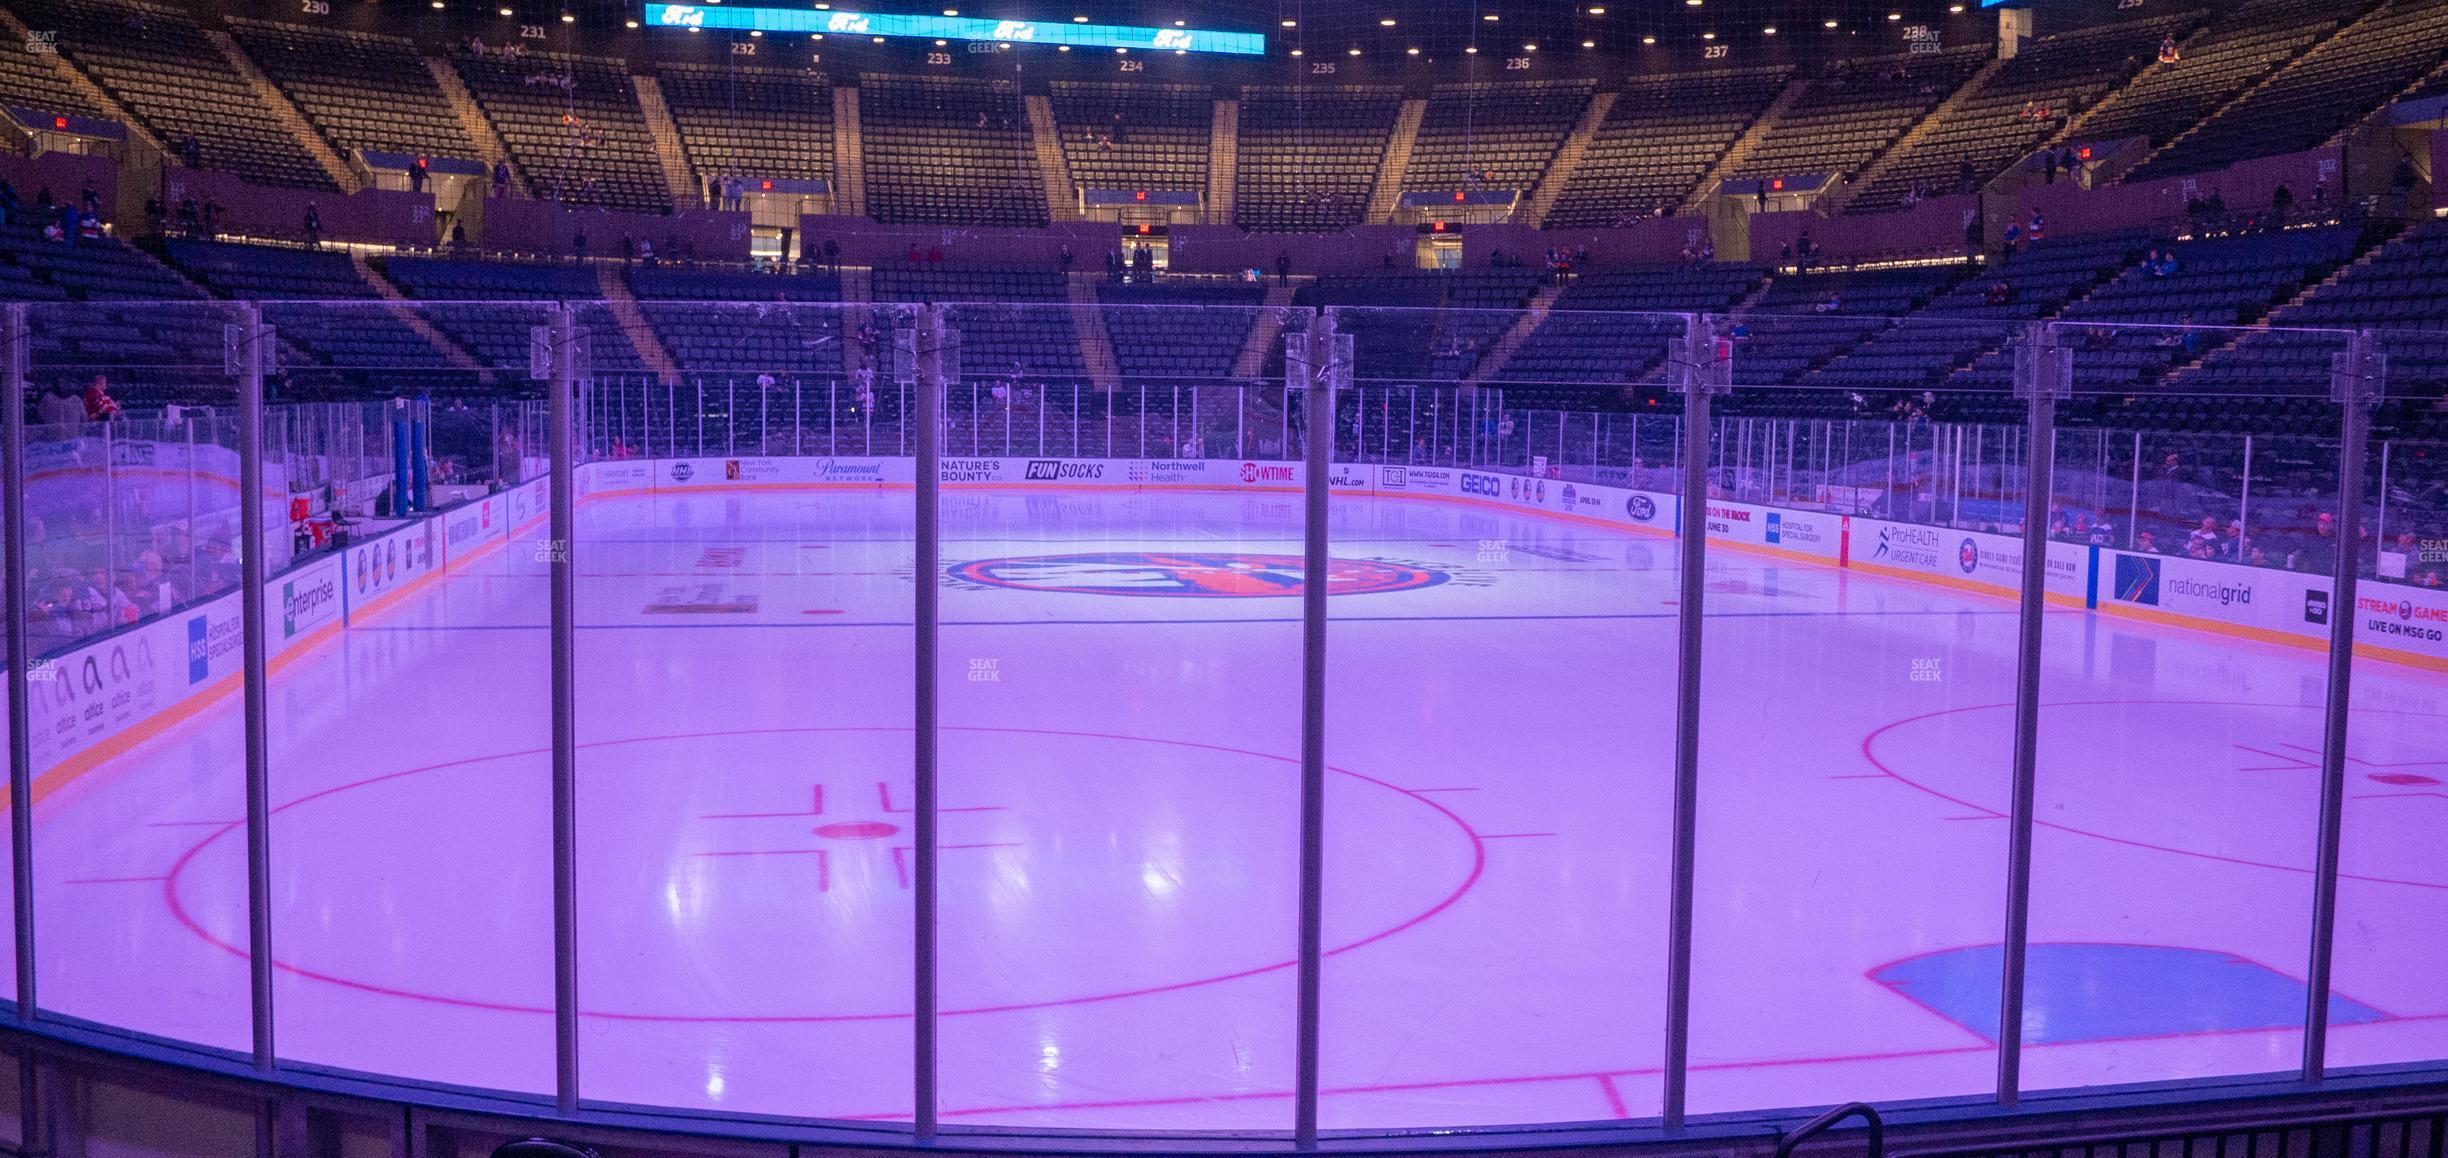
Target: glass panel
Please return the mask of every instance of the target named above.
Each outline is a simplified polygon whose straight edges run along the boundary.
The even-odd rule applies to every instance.
[[[32,699],[40,1001],[44,1010],[224,1049],[245,1050],[250,1040],[242,734],[239,712],[238,484],[235,376],[225,357],[225,328],[239,319],[233,307],[198,301],[129,304],[101,301],[29,305],[30,383],[41,392],[28,436],[27,533],[37,598],[29,648],[42,666]],[[278,489],[261,497],[271,527],[287,526]],[[266,562],[276,576],[291,564],[284,535]],[[288,652],[276,601],[272,647]]]
[[[266,303],[262,315],[282,339],[265,447],[286,487],[287,508],[271,529],[296,552],[290,572],[274,582],[274,642],[294,649],[276,658],[270,706],[276,1034],[284,1060],[462,1085],[548,1094],[553,1089],[548,582],[539,556],[546,446],[541,383],[531,375],[530,335],[551,316],[539,303],[383,302]]]
[[[1614,308],[1659,293],[1706,294],[1732,286],[1707,275],[1636,269],[1543,291],[1535,271],[1507,268],[1323,280],[1311,294],[1353,340],[1356,363],[1339,398],[1332,546],[1336,568],[1328,663],[1322,1124],[1329,1129],[1383,1129],[1655,1116],[1660,1105],[1675,656],[1673,478],[1677,399],[1661,384],[1681,318]],[[1480,308],[1370,308],[1362,302],[1484,302]]]
[[[2025,441],[2003,370],[2027,310],[1993,289],[2016,272],[1936,265],[1784,275],[1720,323],[1733,361],[1733,389],[1713,405],[1700,745],[1690,1098],[1694,1114],[1841,1102],[1987,1095],[1994,1087],[2018,599],[2022,586]]]
[[[593,1100],[774,1115],[904,1119],[912,1112],[914,915],[907,860],[913,741],[911,462],[901,450],[907,361],[894,347],[907,311],[803,302],[819,279],[637,269],[635,317],[587,303],[576,321],[593,363],[583,391],[585,465],[577,542],[579,1000],[584,1097]]]
[[[2272,288],[2343,241],[2331,231],[2186,243],[2170,271],[2143,262],[2072,306],[2051,332],[2073,359],[2073,397],[2061,403],[2053,554],[2090,571],[2086,587],[2052,592],[2067,609],[2046,621],[2023,1068],[2026,1089],[2106,1085],[2219,1075],[2284,1073],[2299,1065],[2319,784],[2328,560],[2333,559],[2337,448],[2327,369],[2322,335],[2210,325],[2258,313]]]
[[[2376,336],[2386,369],[2386,400],[2379,408],[2367,464],[2360,585],[2352,612],[2357,644],[2351,695],[2332,997],[2384,1012],[2383,1019],[2340,1017],[2333,1003],[2327,1062],[2335,1069],[2448,1058],[2448,984],[2430,964],[2448,953],[2448,853],[2437,836],[2448,802],[2448,698],[2441,693],[2441,673],[2448,669],[2448,433],[2435,406],[2448,379],[2448,332],[2388,330]],[[2448,227],[2421,227],[2385,251],[2347,292],[2365,300],[2395,297],[2390,278],[2448,249]]]
[[[1259,308],[1259,287],[1100,286],[1098,304],[1064,305],[1060,276],[1036,271],[906,271],[884,287],[894,294],[959,298],[991,291],[1026,304],[949,306],[959,357],[945,397],[940,801],[942,1106],[947,1124],[1055,1127],[1287,1130],[1290,1126],[1299,795],[1301,509],[1281,452],[1287,422],[1271,339],[1285,319]]]

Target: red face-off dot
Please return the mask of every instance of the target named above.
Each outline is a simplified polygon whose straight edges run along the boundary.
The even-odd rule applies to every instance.
[[[2372,780],[2382,783],[2399,786],[2420,786],[2437,785],[2442,782],[2438,779],[2430,776],[2410,773],[2377,773],[2370,776]]]
[[[896,825],[881,821],[864,820],[830,823],[817,826],[813,829],[815,835],[831,839],[854,840],[866,840],[879,839],[896,834],[899,830]]]

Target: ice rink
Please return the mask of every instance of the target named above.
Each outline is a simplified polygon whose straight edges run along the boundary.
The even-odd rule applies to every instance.
[[[1297,495],[948,490],[941,577],[914,574],[906,490],[712,492],[592,501],[580,512],[580,1081],[588,1099],[782,1115],[890,1119],[910,1113],[912,585],[942,583],[942,1098],[947,1124],[1285,1130],[1291,1115],[1300,659]],[[1638,1117],[1657,1112],[1663,1037],[1676,597],[1672,540],[1436,501],[1338,496],[1332,526],[1323,1126],[1383,1128]],[[2016,617],[2011,602],[1725,549],[1710,556],[1691,1092],[1694,1113],[1987,1092],[1994,1071]],[[272,681],[275,1010],[284,1059],[433,1081],[549,1093],[553,1084],[545,570],[535,530],[283,665]],[[2029,1089],[2291,1070],[2300,1053],[2323,691],[2322,653],[2055,608],[2048,618],[2024,1081]],[[242,1051],[248,1032],[241,723],[232,698],[49,795],[34,824],[45,1009]],[[2448,1050],[2448,678],[2377,661],[2357,664],[2330,1061],[2344,1067],[2438,1057]]]

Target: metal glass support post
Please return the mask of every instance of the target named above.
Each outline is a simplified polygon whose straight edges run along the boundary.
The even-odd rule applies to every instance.
[[[574,305],[557,307],[552,322],[550,397],[548,403],[550,579],[551,810],[552,816],[556,1102],[563,1113],[577,1111],[580,1094],[577,965],[577,921],[575,648],[574,467],[571,441],[580,345],[576,330]]]
[[[921,1142],[934,1139],[938,1128],[937,791],[938,672],[940,543],[940,465],[943,435],[942,402],[955,373],[947,369],[947,328],[942,309],[929,306],[918,311],[915,341],[915,531],[913,816],[914,970],[913,1060],[914,1133]]]
[[[2059,347],[2048,323],[2033,323],[2015,354],[2015,387],[2027,404],[2027,442],[2024,520],[2018,618],[2017,672],[2009,817],[2010,824],[1997,1065],[1997,1102],[2011,1107],[2019,1098],[2036,768],[2049,521],[2054,459],[2054,418],[2058,400],[2070,394],[2072,381],[2071,351]]]
[[[16,1022],[31,1026],[37,1006],[31,802],[33,772],[29,694],[31,663],[27,600],[28,548],[25,515],[26,470],[24,460],[28,348],[27,305],[10,303],[0,314],[0,363],[5,365],[5,388],[0,397],[0,454],[5,454],[5,473],[0,475],[0,537],[5,537],[6,578],[4,603],[6,651],[10,661],[5,677],[9,732],[9,784],[15,968]],[[32,1072],[31,1054],[19,1060],[27,1073]],[[34,1105],[29,1098],[20,1109],[31,1115]],[[34,1134],[23,1134],[31,1148]]]
[[[2303,1081],[2316,1084],[2324,1079],[2334,943],[2351,686],[2365,467],[2373,409],[2382,396],[2386,367],[2375,336],[2358,330],[2333,363],[2332,393],[2341,408],[2339,490],[2331,593],[2321,787],[2302,1059]]]
[[[1303,645],[1301,744],[1301,804],[1296,999],[1295,1147],[1308,1150],[1317,1146],[1322,986],[1323,843],[1326,765],[1325,742],[1325,697],[1328,576],[1331,564],[1328,526],[1336,420],[1334,395],[1352,374],[1352,338],[1338,333],[1331,312],[1318,315],[1306,331],[1287,340],[1287,388],[1299,383],[1304,389],[1304,549],[1302,601]]]
[[[1714,395],[1731,391],[1731,346],[1720,341],[1714,317],[1689,314],[1677,356],[1678,388],[1684,398],[1682,492],[1678,523],[1680,546],[1672,860],[1670,875],[1665,1051],[1663,1065],[1662,1118],[1667,1131],[1681,1131],[1686,1117],[1696,850],[1696,819],[1698,776],[1711,400]]]
[[[230,330],[238,400],[241,539],[241,599],[243,650],[243,734],[250,982],[253,1065],[258,1072],[270,1073],[276,1066],[269,853],[268,744],[268,625],[265,604],[268,552],[264,505],[263,378],[266,343],[272,340],[253,304],[233,305],[238,322]]]

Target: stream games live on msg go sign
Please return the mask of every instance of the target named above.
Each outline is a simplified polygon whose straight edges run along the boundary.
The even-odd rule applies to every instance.
[[[648,27],[968,40],[1263,56],[1266,47],[1262,34],[1199,29],[1009,20],[906,14],[652,3],[645,6]]]

